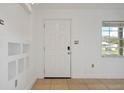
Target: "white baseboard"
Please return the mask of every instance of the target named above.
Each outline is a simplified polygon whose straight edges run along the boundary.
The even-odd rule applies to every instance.
[[[85,79],[124,79],[124,76],[114,75],[102,75],[96,74],[98,75],[95,74],[91,75],[85,74],[87,75],[73,75],[72,78],[76,78]]]
[[[25,89],[26,90],[31,90],[31,89],[36,81],[38,79],[36,78],[29,84],[28,85]]]

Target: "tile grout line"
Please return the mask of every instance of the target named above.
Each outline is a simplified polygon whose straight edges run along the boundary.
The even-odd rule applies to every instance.
[[[66,79],[68,88],[68,90],[71,90],[68,80],[69,79]]]
[[[53,82],[52,84],[53,80],[53,79],[50,79],[50,90],[53,90],[52,87]]]

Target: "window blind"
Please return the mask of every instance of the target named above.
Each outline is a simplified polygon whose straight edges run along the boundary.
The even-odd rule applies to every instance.
[[[102,26],[107,27],[124,27],[124,21],[103,21],[103,22]]]

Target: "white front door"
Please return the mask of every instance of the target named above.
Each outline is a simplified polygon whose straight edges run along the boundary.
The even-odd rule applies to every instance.
[[[70,20],[46,20],[45,23],[45,77],[70,77],[70,30],[71,24]]]

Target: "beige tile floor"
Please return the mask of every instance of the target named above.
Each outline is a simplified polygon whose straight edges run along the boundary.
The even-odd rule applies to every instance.
[[[124,90],[124,79],[38,79],[35,83],[32,88],[32,90]]]

